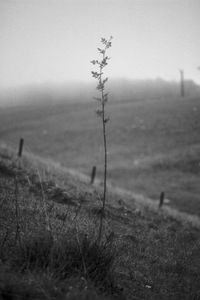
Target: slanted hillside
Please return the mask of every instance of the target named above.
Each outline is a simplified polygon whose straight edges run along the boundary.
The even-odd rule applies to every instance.
[[[110,118],[107,128],[108,150],[108,176],[110,181],[117,186],[142,194],[156,200],[163,190],[170,201],[170,206],[179,210],[200,216],[200,203],[199,199],[200,189],[199,181],[200,173],[200,120],[199,116],[200,106],[199,97],[193,98],[185,97],[184,99],[172,97],[165,97],[152,99],[146,98],[139,100],[134,98],[128,101],[108,102],[107,111]],[[96,165],[98,177],[102,178],[103,170],[102,160],[103,154],[101,126],[95,112],[97,105],[93,99],[87,103],[64,103],[48,105],[23,106],[1,109],[0,114],[0,138],[13,147],[17,147],[21,136],[25,141],[25,147],[27,151],[32,151],[36,154],[56,161],[64,166],[78,170],[86,174],[90,174],[92,166]]]
[[[200,272],[199,268],[200,262],[200,230],[197,223],[195,228],[191,223],[181,221],[163,210],[150,209],[146,204],[138,204],[138,200],[125,193],[113,189],[109,192],[104,225],[104,234],[101,244],[96,243],[98,231],[101,203],[101,186],[90,186],[87,177],[75,175],[72,171],[60,167],[54,163],[25,153],[22,159],[17,158],[13,150],[4,147],[0,152],[0,243],[1,247],[0,256],[0,299],[129,299],[200,299]]]

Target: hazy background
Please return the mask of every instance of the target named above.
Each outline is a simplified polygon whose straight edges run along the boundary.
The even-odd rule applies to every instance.
[[[63,166],[77,170],[89,175],[93,166],[97,167],[97,175],[102,181],[104,169],[102,160],[104,153],[100,120],[96,116],[97,103],[93,99],[97,92],[95,88],[96,83],[90,72],[95,67],[89,61],[98,58],[97,48],[100,44],[100,38],[114,36],[113,45],[108,51],[111,58],[105,72],[109,79],[106,89],[110,92],[106,111],[111,120],[107,128],[108,150],[108,178],[111,183],[155,199],[164,191],[170,201],[170,206],[181,210],[200,215],[200,182],[200,72],[198,68],[200,64],[200,0],[113,0],[6,0],[0,0],[0,143],[4,142],[17,151],[20,138],[24,138],[26,151],[54,161]],[[184,70],[185,96],[180,97],[180,69]]]
[[[26,85],[32,86],[36,84],[42,84],[47,87],[58,84],[62,86],[68,81],[68,86],[80,83],[93,81],[90,73],[93,67],[89,62],[97,56],[97,49],[101,37],[113,36],[113,47],[108,51],[112,58],[106,71],[108,76],[112,79],[117,78],[135,79],[160,78],[179,81],[179,68],[184,69],[186,79],[190,79],[200,84],[200,71],[196,69],[200,64],[199,54],[200,50],[200,0],[194,0],[56,0],[0,0],[0,90],[4,91],[8,88],[16,88]]]

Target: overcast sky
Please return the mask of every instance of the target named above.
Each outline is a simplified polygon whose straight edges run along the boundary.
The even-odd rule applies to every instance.
[[[165,79],[172,79],[179,80],[179,69],[185,69],[185,77],[192,79],[200,83],[200,73],[197,69],[200,64],[200,0],[0,0],[0,88],[42,82],[62,82],[70,80],[77,80],[86,81],[93,80],[90,73],[92,69],[90,61],[98,56],[96,48],[100,46],[100,37],[114,36],[113,44],[109,51],[111,58],[107,71],[108,77],[143,78],[152,78],[161,77]]]

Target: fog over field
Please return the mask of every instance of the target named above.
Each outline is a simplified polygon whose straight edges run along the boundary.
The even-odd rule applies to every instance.
[[[96,88],[96,83],[74,82],[67,82],[60,84],[53,84],[47,83],[34,85],[34,84],[22,87],[5,89],[6,90],[0,92],[0,106],[32,105],[39,104],[55,104],[73,102],[89,102],[94,101],[93,97],[98,95]],[[180,83],[176,81],[168,81],[158,78],[159,79],[139,80],[117,79],[110,79],[107,84],[107,90],[109,93],[109,101],[127,101],[125,100],[135,101],[147,99],[155,99],[167,97],[180,97]],[[200,93],[200,86],[191,80],[184,81],[185,97],[197,97]]]

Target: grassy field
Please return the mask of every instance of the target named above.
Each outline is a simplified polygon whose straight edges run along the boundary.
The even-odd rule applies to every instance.
[[[175,98],[162,98],[161,99],[149,100],[112,102],[108,103],[108,113],[111,119],[108,125],[108,138],[109,180],[112,184],[158,199],[161,191],[165,191],[167,197],[170,201],[169,205],[183,211],[200,215],[200,132],[200,98]],[[89,175],[93,165],[97,165],[97,176],[102,179],[103,165],[103,154],[101,128],[101,124],[94,112],[98,106],[92,99],[89,103],[71,103],[50,105],[32,106],[4,109],[0,113],[0,133],[1,139],[17,149],[20,136],[25,139],[26,150],[54,160],[67,167],[76,169]]]
[[[22,160],[18,160],[14,152],[5,148],[0,150],[0,266],[0,299],[59,300],[102,300],[115,299],[178,300],[199,299],[200,295],[199,281],[200,277],[199,267],[200,259],[199,249],[200,237],[200,229],[192,227],[189,223],[181,223],[175,218],[171,217],[162,210],[156,212],[151,210],[146,206],[140,205],[132,199],[131,210],[126,204],[128,200],[125,195],[114,193],[109,193],[104,222],[102,242],[98,245],[97,240],[101,204],[99,200],[102,196],[102,188],[96,188],[74,176],[70,175],[67,169],[59,167],[47,160],[25,154]]]

